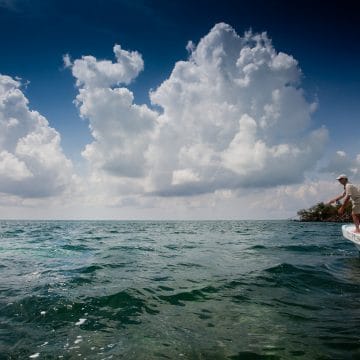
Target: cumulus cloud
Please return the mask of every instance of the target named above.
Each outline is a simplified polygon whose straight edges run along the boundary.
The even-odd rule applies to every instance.
[[[128,84],[143,70],[144,65],[142,57],[137,51],[129,52],[122,49],[120,45],[115,45],[113,48],[114,53],[117,61],[114,63],[107,60],[98,60],[92,56],[84,56],[80,59],[75,60],[73,64],[71,62],[68,54],[64,56],[64,61],[66,66],[72,66],[72,71],[74,76],[77,80],[77,85],[80,87],[90,88],[97,87],[110,87],[121,83]]]
[[[64,61],[71,69],[79,90],[76,100],[81,116],[88,119],[94,141],[86,146],[83,155],[91,164],[93,178],[99,183],[103,181],[119,191],[126,191],[164,196],[181,196],[215,192],[220,190],[257,187],[267,187],[302,182],[306,171],[312,169],[322,155],[328,135],[325,128],[314,129],[311,123],[311,115],[318,104],[307,100],[301,85],[302,74],[297,61],[290,55],[276,51],[266,33],[256,34],[249,32],[240,37],[231,26],[220,22],[196,45],[190,41],[187,46],[189,56],[187,60],[177,62],[169,78],[150,94],[151,103],[162,109],[159,113],[145,105],[135,105],[133,94],[123,86],[134,80],[144,66],[141,55],[137,52],[124,50],[117,44],[114,49],[116,61],[98,60],[90,55],[71,62],[68,54]]]
[[[50,127],[47,119],[37,112],[29,109],[28,100],[20,89],[21,85],[20,81],[4,75],[0,75],[0,193],[10,194],[26,198],[46,197],[60,194],[68,187],[72,180],[72,165],[62,152],[59,133]]]
[[[276,52],[266,34],[253,34],[249,32],[241,38],[229,25],[221,23],[216,25],[198,44],[186,47],[192,52],[188,60],[177,62],[170,77],[155,91],[151,93],[151,101],[164,109],[160,117],[160,125],[154,142],[150,145],[148,153],[149,162],[154,164],[152,182],[157,192],[164,195],[192,193],[202,191],[212,191],[223,188],[254,187],[262,187],[301,182],[305,171],[312,168],[320,157],[327,139],[327,130],[323,128],[311,130],[311,114],[316,107],[316,103],[310,103],[305,99],[304,92],[300,87],[301,71],[296,60],[290,55]],[[184,171],[197,175],[195,181],[189,177],[187,186],[172,181],[176,173]]]
[[[104,182],[118,188],[121,181],[123,191],[139,192],[139,181],[145,177],[149,169],[144,155],[152,137],[158,114],[144,105],[135,105],[133,93],[126,88],[117,86],[121,84],[128,84],[143,68],[143,61],[140,53],[123,50],[119,45],[115,45],[113,49],[117,62],[102,60],[98,61],[94,56],[84,56],[71,64],[69,54],[64,57],[65,66],[70,66],[80,92],[76,98],[76,103],[83,118],[87,118],[94,141],[86,146],[82,154],[91,164],[92,176],[99,183]],[[109,175],[114,179],[109,179]]]

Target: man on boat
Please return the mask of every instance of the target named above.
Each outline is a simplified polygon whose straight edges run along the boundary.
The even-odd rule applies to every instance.
[[[355,225],[355,233],[360,233],[360,188],[350,183],[347,176],[345,174],[341,174],[336,178],[344,187],[344,193],[331,200],[327,203],[330,204],[336,202],[345,197],[344,201],[342,205],[338,211],[341,216],[344,212],[346,206],[351,199],[352,203],[352,215],[353,221]]]

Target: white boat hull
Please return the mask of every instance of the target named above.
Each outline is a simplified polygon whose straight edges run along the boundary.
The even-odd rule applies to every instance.
[[[345,224],[347,225],[342,225],[342,232],[344,237],[354,243],[354,244],[359,251],[360,251],[360,234],[358,233],[354,233],[355,227],[353,224]]]

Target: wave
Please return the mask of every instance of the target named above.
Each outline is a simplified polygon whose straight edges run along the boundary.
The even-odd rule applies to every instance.
[[[185,302],[201,302],[209,299],[209,294],[213,294],[219,292],[216,288],[211,286],[207,286],[200,289],[196,289],[188,291],[179,292],[175,294],[169,295],[159,295],[158,298],[172,305],[185,306]],[[171,291],[171,288],[164,288],[163,286],[159,287],[167,291]]]
[[[360,293],[360,290],[358,284],[347,283],[337,278],[329,272],[320,267],[304,266],[294,265],[287,263],[283,263],[269,268],[264,271],[265,274],[260,276],[258,280],[264,281],[273,287],[286,287],[291,288],[294,292],[324,291],[335,294],[345,291],[351,293]]]
[[[90,251],[95,250],[94,248],[86,246],[87,245],[74,245],[66,244],[68,245],[64,245],[60,247],[65,250],[77,251],[81,252],[82,251]]]
[[[152,247],[139,245],[133,244],[135,245],[120,245],[109,248],[110,251],[142,251],[149,252],[153,252],[156,250]]]
[[[265,355],[250,351],[244,351],[240,352],[236,355],[229,356],[228,359],[235,360],[277,360],[281,359],[281,357],[274,355]]]
[[[359,353],[358,331],[359,327],[360,269],[356,249],[327,226],[307,224],[303,229],[298,223],[276,222],[141,222],[59,222],[57,228],[50,223],[3,224],[2,237],[7,230],[10,237],[1,239],[0,259],[2,274],[0,293],[0,320],[2,324],[0,335],[1,358],[27,359],[31,354],[40,353],[39,358],[54,358],[59,354],[66,358],[104,358],[111,355],[115,358],[181,358],[236,359],[321,358],[355,358]],[[77,336],[82,336],[84,340],[77,349],[69,350]],[[116,349],[106,346],[117,343]],[[47,340],[49,345],[39,348]]]
[[[267,249],[267,247],[263,245],[256,245],[252,246],[246,249],[249,250],[260,250]]]
[[[329,250],[330,248],[326,246],[310,245],[286,245],[284,246],[280,246],[276,247],[276,249],[293,252],[304,252],[304,253],[308,252],[315,253],[319,253],[325,250]]]

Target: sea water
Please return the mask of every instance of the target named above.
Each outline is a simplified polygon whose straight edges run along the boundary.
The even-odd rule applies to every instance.
[[[303,223],[291,221],[118,221],[0,221],[0,359],[291,359],[360,359],[360,260],[356,248],[342,237],[340,224],[322,223]]]

